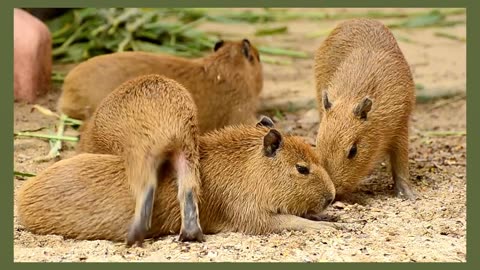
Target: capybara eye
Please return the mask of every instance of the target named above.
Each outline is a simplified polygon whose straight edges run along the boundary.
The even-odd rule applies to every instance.
[[[309,174],[309,168],[298,164],[296,164],[296,168],[299,173],[305,175]]]
[[[351,159],[355,157],[357,153],[357,145],[355,142],[351,148],[348,155],[348,159]]]

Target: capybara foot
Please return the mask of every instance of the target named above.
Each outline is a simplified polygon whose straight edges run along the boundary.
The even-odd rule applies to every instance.
[[[137,244],[138,248],[143,246],[143,242],[147,231],[146,228],[145,224],[140,224],[140,222],[134,222],[131,226],[129,231],[127,237],[126,243],[127,247],[131,247],[132,245]]]
[[[187,190],[184,202],[182,222],[181,231],[179,237],[179,241],[186,242],[192,242],[194,241],[199,242],[203,242],[204,240],[203,232],[199,223],[198,214],[198,207],[194,199],[194,192],[191,190]]]
[[[397,197],[403,198],[411,200],[415,200],[417,199],[417,195],[407,182],[403,181],[397,181],[395,184],[395,190]]]
[[[127,247],[137,243],[138,246],[142,246],[146,233],[150,229],[152,216],[154,198],[155,188],[154,186],[149,186],[144,193],[142,202],[139,209],[140,213],[136,215],[136,216],[127,236]]]
[[[179,241],[184,242],[204,242],[205,240],[204,235],[202,231],[198,226],[196,229],[190,230],[182,229],[179,236]]]
[[[329,215],[324,213],[316,214],[318,213],[308,213],[303,216],[303,217],[310,220],[317,221],[325,221],[334,222],[338,220],[338,217]]]

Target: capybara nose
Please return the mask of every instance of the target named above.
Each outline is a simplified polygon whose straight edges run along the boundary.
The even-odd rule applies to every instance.
[[[330,201],[329,205],[333,204],[333,203],[335,199],[335,197],[332,197]]]
[[[334,197],[330,197],[332,198],[327,198],[324,205],[324,209],[326,208],[333,203],[334,199]]]

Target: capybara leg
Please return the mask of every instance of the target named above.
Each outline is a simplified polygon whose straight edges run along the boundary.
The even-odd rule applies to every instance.
[[[200,242],[204,241],[204,236],[200,224],[198,203],[198,199],[200,182],[198,162],[198,155],[193,154],[187,159],[183,151],[175,154],[175,160],[177,175],[178,197],[181,213],[181,229],[179,237],[179,241],[195,241]]]
[[[395,191],[398,197],[403,197],[411,200],[415,200],[417,196],[410,185],[409,181],[408,154],[408,128],[407,131],[403,131],[402,136],[397,137],[392,146],[389,154],[390,158],[391,167],[394,184]]]
[[[152,220],[152,214],[154,201],[154,197],[156,189],[156,185],[151,184],[146,187],[142,193],[137,197],[136,203],[136,207],[134,220],[131,226],[127,236],[127,246],[131,246],[136,243],[140,248],[143,244],[143,242],[148,230],[150,229]]]
[[[154,198],[157,187],[157,171],[159,164],[163,164],[164,158],[153,156],[147,156],[147,159],[138,158],[138,155],[128,154],[126,161],[127,176],[134,194],[135,200],[135,210],[134,217],[127,236],[127,247],[137,243],[138,246],[142,246],[144,238],[151,226],[153,206],[154,206]]]
[[[336,221],[337,219],[337,217],[333,216],[323,213],[317,214],[312,214],[308,213],[304,215],[301,217],[308,219],[308,220],[319,221]]]
[[[290,231],[302,231],[311,230],[322,231],[334,229],[343,229],[344,227],[338,223],[322,221],[314,221],[293,215],[273,215],[270,225],[271,227],[271,232],[279,233],[285,230]]]

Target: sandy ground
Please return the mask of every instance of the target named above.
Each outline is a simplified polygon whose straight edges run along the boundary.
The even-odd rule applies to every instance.
[[[423,86],[416,94],[461,93],[454,97],[417,105],[412,121],[410,144],[410,179],[421,198],[413,203],[396,198],[393,193],[391,177],[386,164],[382,163],[364,182],[360,189],[347,200],[335,203],[325,211],[336,221],[348,223],[350,229],[341,231],[315,232],[291,232],[262,236],[247,236],[236,233],[208,235],[205,243],[179,243],[176,235],[148,241],[143,248],[125,248],[123,244],[106,241],[78,241],[52,235],[35,235],[25,230],[14,217],[14,261],[258,261],[290,261],[311,262],[334,261],[421,261],[464,262],[466,258],[466,136],[462,134],[440,135],[445,131],[466,132],[466,101],[464,96],[466,89],[466,42],[439,37],[434,33],[443,32],[462,37],[466,36],[465,24],[447,28],[405,29],[394,30],[401,48],[412,68],[415,82]],[[315,95],[312,69],[313,59],[295,59],[291,65],[264,64],[265,86],[262,95],[262,113],[272,116],[282,130],[294,134],[300,135],[313,142],[319,122],[314,102]],[[311,54],[325,37],[307,38],[309,33],[331,29],[338,21],[330,20],[319,22],[297,20],[288,23],[288,34],[258,38],[253,36],[255,26],[240,24],[227,25],[208,23],[201,28],[225,33],[224,37],[249,37],[254,44],[286,47],[302,50]],[[37,161],[49,151],[49,143],[38,139],[14,139],[14,170],[38,173],[56,161]],[[15,131],[43,129],[42,134],[53,130],[56,120],[31,109],[33,105],[15,104]],[[47,96],[37,103],[54,110],[59,91],[58,86]],[[66,143],[61,158],[67,158],[73,155],[74,144]],[[14,178],[15,190],[27,180]],[[452,19],[466,19],[464,14]],[[68,130],[67,134],[75,135],[76,131]],[[287,23],[277,23],[269,25],[284,25]]]

